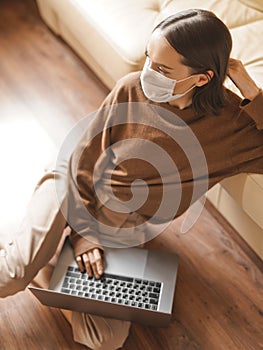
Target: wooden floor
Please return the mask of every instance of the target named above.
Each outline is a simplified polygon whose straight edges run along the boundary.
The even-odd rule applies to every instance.
[[[155,329],[134,324],[131,329],[130,335],[123,350],[256,350],[263,349],[263,288],[262,263],[218,214],[208,202],[206,207],[195,226],[185,234],[179,233],[183,217],[177,219],[163,234],[147,245],[152,248],[175,252],[179,255],[180,262],[172,322],[167,329]],[[50,137],[57,146],[76,121],[99,106],[108,91],[87,67],[62,40],[54,36],[41,21],[34,0],[0,0],[0,131],[3,122],[19,116],[22,121],[30,115]],[[0,300],[0,350],[55,349],[85,349],[82,345],[74,343],[69,325],[58,309],[45,308],[27,290],[14,296]],[[27,157],[21,153],[17,144],[17,157]],[[1,148],[2,154],[9,151]]]

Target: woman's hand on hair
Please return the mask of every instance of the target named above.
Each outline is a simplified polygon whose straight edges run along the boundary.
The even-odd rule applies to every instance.
[[[229,77],[237,87],[240,91],[244,98],[251,100],[252,100],[259,94],[260,90],[260,89],[249,75],[241,61],[233,58],[230,58],[228,67],[228,71],[227,73]]]

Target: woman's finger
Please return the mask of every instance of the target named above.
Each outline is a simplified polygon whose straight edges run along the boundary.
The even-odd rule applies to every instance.
[[[81,272],[84,272],[85,270],[81,256],[76,256],[75,260],[76,260],[78,267]]]
[[[92,277],[92,275],[91,262],[87,253],[83,253],[85,254],[82,254],[82,258],[86,269],[86,271],[89,277]]]
[[[96,247],[93,251],[94,256],[95,260],[98,273],[101,276],[104,272],[103,261],[102,254],[101,250],[97,248]]]
[[[99,279],[100,277],[100,275],[97,269],[97,262],[93,252],[93,250],[88,252],[88,256],[92,270],[94,275],[96,279]]]

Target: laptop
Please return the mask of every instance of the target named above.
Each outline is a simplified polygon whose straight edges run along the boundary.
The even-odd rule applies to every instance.
[[[81,274],[75,261],[72,248],[68,239],[66,239],[57,263],[50,281],[49,289],[45,289],[29,286],[30,290],[42,304],[53,307],[66,309],[118,319],[127,320],[150,326],[163,327],[168,326],[171,319],[178,266],[178,258],[176,254],[160,251],[133,247],[129,248],[105,248],[104,254],[105,258],[105,272],[101,279],[89,278],[86,272]]]

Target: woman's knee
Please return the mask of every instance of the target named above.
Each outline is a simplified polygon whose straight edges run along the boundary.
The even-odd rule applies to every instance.
[[[8,253],[4,246],[0,251],[0,270],[1,274],[0,285],[0,297],[3,298],[16,293],[25,289],[28,283],[23,273],[18,276],[16,274],[16,263],[14,260],[11,267],[9,262],[8,264],[7,255]]]
[[[66,176],[64,171],[50,171],[46,172],[38,184],[32,196],[27,208],[26,214],[17,233],[13,234],[9,241],[5,236],[0,236],[0,271],[1,275],[0,284],[0,297],[5,297],[16,293],[24,289],[31,281],[42,267],[45,266],[55,253],[58,244],[66,225],[66,192],[64,186]],[[61,196],[59,203],[58,200],[56,181],[63,190],[60,194]]]
[[[73,337],[76,342],[83,344],[94,350],[114,350],[122,347],[129,334],[130,322],[102,317],[98,316],[81,313],[73,312],[72,315],[72,321]]]
[[[33,227],[30,219],[25,226],[24,224],[23,230],[12,238],[9,242],[0,244],[0,271],[1,275],[0,284],[0,297],[5,297],[16,293],[25,289],[42,267],[46,265],[55,253],[66,224],[66,221],[63,215],[58,209],[51,221],[49,225],[44,228]]]

